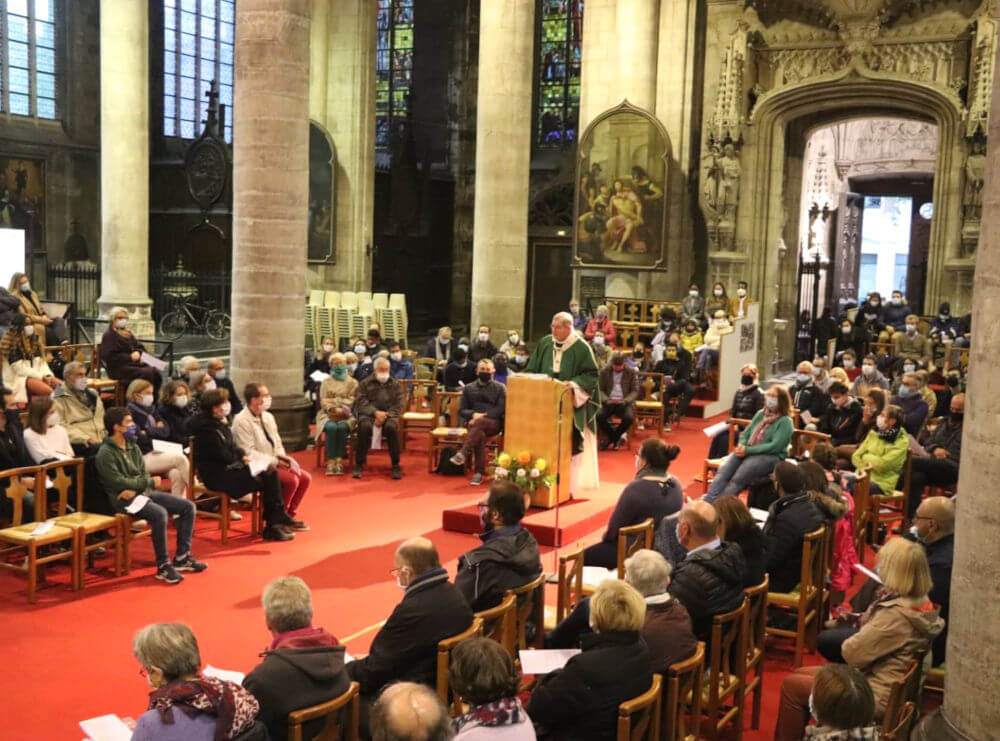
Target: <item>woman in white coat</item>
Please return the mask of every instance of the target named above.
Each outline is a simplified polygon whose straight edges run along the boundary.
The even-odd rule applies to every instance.
[[[30,396],[47,396],[62,382],[55,377],[44,357],[44,350],[32,324],[27,319],[24,314],[15,314],[7,331],[0,342],[0,364],[2,368],[3,385],[13,391],[15,400],[18,404],[27,404]]]

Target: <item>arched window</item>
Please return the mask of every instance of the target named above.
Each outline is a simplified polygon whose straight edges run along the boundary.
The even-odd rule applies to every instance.
[[[541,148],[562,148],[574,144],[578,137],[578,129],[584,0],[540,0],[539,24],[538,99],[536,145]]]
[[[413,59],[414,0],[378,0],[376,52],[376,148],[387,150],[395,123],[406,120],[409,114],[409,100],[412,83]]]
[[[57,90],[58,82],[56,44],[56,0],[0,0],[0,110],[16,115],[50,119],[57,119]]]
[[[231,112],[233,98],[234,23],[234,0],[164,0],[164,99],[163,132],[165,136],[192,139],[200,135],[203,122],[207,116],[208,99],[205,95],[213,79],[219,83],[219,101]],[[227,114],[224,135],[226,141],[232,141],[232,117]]]

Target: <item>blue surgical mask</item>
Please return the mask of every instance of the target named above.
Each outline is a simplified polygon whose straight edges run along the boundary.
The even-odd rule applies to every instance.
[[[799,373],[795,376],[798,382],[803,384],[807,383],[812,379],[812,375],[808,373]]]
[[[347,369],[349,373],[354,373],[357,368],[357,363],[346,364]]]
[[[134,422],[125,429],[124,436],[126,440],[133,440],[137,437],[138,431],[137,426]]]
[[[765,406],[770,410],[775,410],[778,406],[778,402],[777,398],[768,396],[769,397],[765,397]]]

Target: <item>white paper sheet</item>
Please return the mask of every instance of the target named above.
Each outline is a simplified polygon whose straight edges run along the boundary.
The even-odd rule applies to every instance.
[[[373,427],[372,438],[370,450],[381,450],[382,446],[382,437],[383,427],[377,425]]]
[[[321,383],[331,376],[329,374],[319,370],[317,370],[310,374],[310,379],[318,383]]]
[[[54,520],[47,520],[39,523],[30,533],[31,536],[41,536],[51,531],[55,524]]]
[[[525,650],[519,651],[519,656],[523,673],[534,675],[550,673],[563,668],[570,658],[580,653],[580,649],[546,649],[544,650]]]
[[[257,451],[251,451],[249,455],[249,468],[251,475],[256,476],[268,469],[271,464],[271,457]]]
[[[767,521],[769,514],[767,510],[751,507],[749,511],[753,519],[757,522],[762,524]]]
[[[91,741],[130,741],[133,733],[126,724],[115,714],[109,714],[85,720],[78,722],[81,729]]]
[[[854,568],[861,573],[881,584],[883,583],[880,577],[876,573],[871,570],[860,564],[854,564]]]
[[[238,671],[220,669],[207,663],[203,671],[203,675],[226,681],[230,681],[237,684],[242,684],[245,674]]]
[[[583,566],[583,583],[588,586],[592,586],[596,587],[602,581],[606,579],[617,579],[617,570],[608,569],[597,566]]]
[[[167,363],[164,361],[156,357],[145,352],[142,352],[140,358],[140,362],[144,363],[154,368],[159,371],[164,371],[167,367]]]
[[[710,426],[703,429],[705,436],[709,438],[713,438],[720,433],[728,430],[729,426],[725,420]]]
[[[184,449],[183,445],[169,441],[156,439],[152,439],[152,447],[154,452],[173,454],[184,455]]]
[[[801,412],[800,417],[802,421],[806,424],[812,424],[816,418],[808,410],[804,410],[806,411]]]
[[[125,511],[129,514],[136,514],[150,501],[147,495],[140,494],[136,496],[129,502],[125,508]]]

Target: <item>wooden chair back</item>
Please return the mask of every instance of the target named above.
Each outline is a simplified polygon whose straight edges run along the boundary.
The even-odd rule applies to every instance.
[[[641,549],[652,549],[654,533],[654,518],[646,518],[643,522],[630,526],[620,528],[617,540],[617,563],[618,579],[624,579],[625,573],[625,560]]]
[[[55,489],[57,496],[57,507],[59,517],[67,514],[68,505],[75,507],[77,512],[84,512],[84,469],[85,463],[82,457],[64,460],[57,460],[41,466],[39,474],[44,483],[47,477],[53,485],[47,488]],[[45,518],[44,508],[46,504],[44,495],[40,502],[36,497],[36,520],[40,521]],[[46,492],[46,487],[42,486],[42,491]]]
[[[435,358],[420,357],[413,359],[415,376],[419,379],[436,380],[437,364]]]
[[[794,430],[790,445],[792,457],[796,459],[800,459],[812,456],[812,452],[816,444],[820,442],[829,442],[831,438],[829,434],[810,430]]]
[[[431,412],[435,411],[434,400],[437,389],[437,384],[435,380],[412,379],[401,380],[404,393],[404,412]]]
[[[698,738],[701,716],[703,679],[705,654],[705,642],[698,642],[698,646],[694,655],[686,661],[671,665],[667,670],[661,738],[664,741],[686,741]]]
[[[445,427],[455,428],[460,427],[459,419],[458,415],[461,401],[461,396],[462,392],[454,391],[436,391],[435,396],[437,409],[436,410],[438,418],[445,417]]]
[[[662,678],[660,674],[654,672],[650,689],[641,695],[631,700],[619,704],[617,732],[617,741],[660,741],[661,704],[662,698]]]
[[[482,621],[483,628],[485,637],[497,642],[505,648],[512,658],[516,659],[517,599],[511,592],[507,592],[500,604],[495,607],[475,613],[476,617]]]
[[[454,636],[441,640],[438,644],[436,675],[436,689],[439,697],[444,705],[451,707],[453,715],[458,709],[458,698],[450,699],[449,672],[451,653],[458,644],[472,637],[483,636],[483,622],[481,618],[474,617],[473,622],[468,629]]]
[[[870,495],[870,469],[864,468],[855,479],[853,498],[855,506],[854,511],[853,534],[855,549],[860,561],[864,563],[864,549],[868,539],[868,533],[870,525],[871,500]]]
[[[513,595],[517,601],[516,622],[516,635],[515,650],[529,649],[527,625],[531,622],[535,628],[531,646],[539,649],[544,648],[544,629],[545,588],[546,578],[544,572],[534,580],[522,586],[508,591],[507,595]]]
[[[890,357],[894,356],[894,348],[893,344],[890,340],[889,342],[872,342],[868,343],[868,353],[879,357],[886,356]]]
[[[576,552],[559,557],[557,593],[556,620],[557,624],[562,621],[584,596],[583,575],[584,556],[582,546]]]
[[[735,448],[741,431],[745,429],[751,424],[752,420],[737,418],[731,418],[727,421],[729,425],[729,435],[728,452],[732,452]]]
[[[664,399],[665,375],[661,373],[649,371],[639,371],[638,376],[639,384],[642,391],[640,398],[641,401],[653,402],[654,401],[662,403]]]
[[[99,378],[101,366],[100,357],[100,344],[67,344],[65,345],[47,346],[43,347],[43,357],[48,358],[58,356],[66,363],[73,361],[80,362],[85,366],[87,376],[91,378]]]
[[[288,741],[303,741],[303,727],[306,723],[321,718],[326,719],[319,733],[310,737],[314,741],[359,741],[360,706],[359,683],[354,680],[343,694],[326,702],[291,712],[288,716]]]
[[[882,730],[887,733],[897,726],[901,718],[905,704],[909,702],[915,703],[919,701],[921,673],[921,660],[915,659],[910,662],[905,675],[891,686],[882,725]]]
[[[747,643],[747,615],[749,602],[745,597],[740,607],[730,612],[713,617],[706,711],[711,728],[709,735],[714,738],[720,730],[732,721],[736,728],[741,728],[746,673]],[[727,708],[722,705],[731,698],[731,705]]]
[[[44,479],[40,475],[40,467],[31,466],[0,471],[0,488],[4,493],[5,497],[12,501],[12,526],[18,526],[24,523],[24,498],[29,492],[33,492],[35,501],[33,513],[33,521],[40,522],[46,518],[40,516],[44,511]],[[21,481],[22,477],[35,477],[34,487],[30,488]]]
[[[744,592],[748,601],[747,620],[747,661],[746,670],[748,676],[744,693],[744,698],[753,696],[752,717],[752,726],[755,730],[759,728],[763,688],[764,660],[767,620],[767,598],[769,586],[769,575],[765,574],[763,582],[753,587],[746,588]],[[753,671],[753,678],[748,677]]]
[[[911,733],[917,719],[916,703],[912,702],[907,702],[903,708],[896,725],[892,728],[887,730],[883,729],[880,736],[881,741],[908,741],[911,737]]]
[[[805,598],[811,597],[822,586],[824,574],[823,570],[825,563],[824,534],[826,529],[822,524],[818,529],[803,536],[803,543],[799,593]]]

